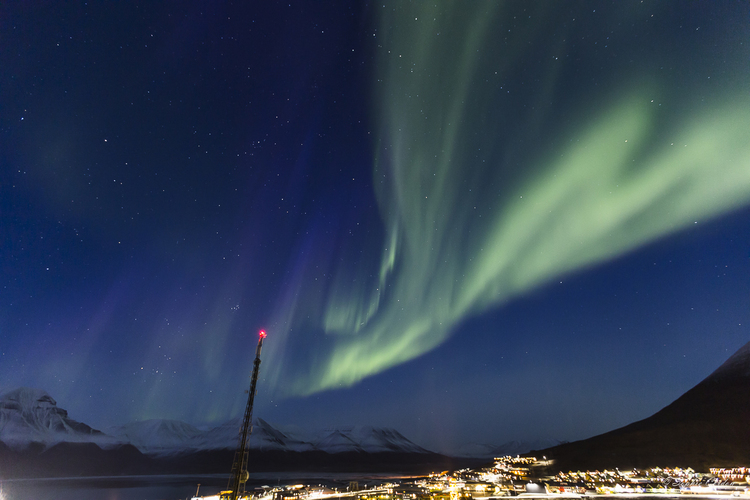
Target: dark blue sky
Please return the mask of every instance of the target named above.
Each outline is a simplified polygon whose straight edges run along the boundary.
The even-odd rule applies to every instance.
[[[359,424],[395,427],[422,446],[444,451],[470,441],[498,443],[513,439],[581,439],[648,416],[700,381],[750,338],[750,203],[749,8],[742,2],[680,3],[477,3],[466,9],[405,3],[301,2],[193,2],[159,3],[2,4],[0,22],[0,390],[22,385],[44,388],[76,419],[100,427],[143,418],[174,418],[202,425],[241,415],[259,328],[268,331],[255,414],[275,424],[308,427]]]

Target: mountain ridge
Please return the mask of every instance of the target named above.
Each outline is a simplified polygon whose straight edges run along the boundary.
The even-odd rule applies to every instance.
[[[745,466],[750,462],[750,401],[746,396],[750,391],[750,341],[739,349],[721,365],[704,379],[671,403],[651,416],[614,430],[590,438],[528,453],[546,456],[555,459],[558,471],[573,468],[644,468],[664,465],[699,468]]]
[[[235,449],[238,442],[241,419],[236,418],[204,431],[180,420],[154,419],[131,422],[121,426],[111,427],[101,431],[69,418],[66,410],[58,407],[56,402],[45,390],[21,387],[0,393],[0,441],[12,449],[21,450],[37,442],[47,449],[59,443],[93,443],[103,448],[108,448],[132,445],[142,453],[149,455],[170,455],[209,450]],[[310,432],[299,435],[281,430],[261,418],[256,418],[249,439],[249,448],[263,451],[297,452],[318,451],[332,454],[353,452],[360,453],[434,453],[415,444],[395,429],[366,426],[350,426]]]

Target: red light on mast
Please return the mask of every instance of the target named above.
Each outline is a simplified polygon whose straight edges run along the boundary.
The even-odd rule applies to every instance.
[[[260,330],[259,335],[260,338],[266,338],[267,336],[265,330]]]

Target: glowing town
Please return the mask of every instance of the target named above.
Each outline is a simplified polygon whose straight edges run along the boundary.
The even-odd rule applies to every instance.
[[[263,486],[242,497],[263,500],[311,500],[316,499],[391,500],[478,500],[516,496],[524,498],[579,498],[596,496],[635,497],[670,497],[686,495],[705,498],[750,497],[750,468],[746,467],[728,469],[713,468],[707,473],[697,472],[690,468],[653,468],[646,470],[606,470],[561,472],[553,475],[548,474],[553,461],[544,458],[506,456],[494,459],[493,464],[483,468],[434,473],[427,476],[401,479],[371,480],[367,484],[351,481],[342,487],[297,484],[273,487]],[[220,495],[194,498],[208,500],[224,498]]]

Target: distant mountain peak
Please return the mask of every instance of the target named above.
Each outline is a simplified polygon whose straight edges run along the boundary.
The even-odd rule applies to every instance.
[[[48,445],[63,441],[107,441],[108,437],[99,431],[87,425],[69,418],[66,410],[58,407],[56,402],[45,390],[34,388],[21,387],[9,390],[0,394],[0,440],[12,446],[24,446],[31,442],[38,442]]]
[[[24,387],[20,387],[14,389],[8,390],[0,394],[0,409],[5,409],[18,411],[28,414],[39,410],[46,411],[52,411],[59,414],[67,415],[67,411],[57,408],[57,402],[45,391],[41,389]]]
[[[120,426],[106,429],[107,433],[125,442],[132,444],[142,451],[148,450],[155,451],[166,451],[182,447],[184,443],[199,436],[202,432],[195,427],[179,420],[161,419],[147,419],[149,420],[136,421]]]
[[[460,457],[487,458],[491,458],[510,455],[511,456],[519,455],[561,444],[561,442],[553,439],[535,439],[537,440],[523,441],[511,440],[499,445],[488,444],[484,443],[468,443],[453,451],[452,455]]]
[[[370,453],[393,452],[428,453],[429,452],[412,442],[396,430],[391,428],[382,428],[370,426],[340,426],[326,429],[322,435],[318,438],[315,444],[316,448],[332,453],[347,451],[353,451]]]

